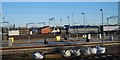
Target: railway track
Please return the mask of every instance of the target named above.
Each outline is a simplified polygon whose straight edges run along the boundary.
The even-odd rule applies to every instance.
[[[55,60],[120,60],[120,53],[103,53],[105,54],[101,54],[87,55],[83,55],[76,57],[70,57],[66,58],[64,57],[60,54],[46,54],[44,58],[40,60],[52,60],[50,59]],[[27,59],[28,60],[36,60],[31,57],[4,57],[3,55],[3,60],[10,60],[8,59],[16,60],[22,60],[20,59],[25,60]]]
[[[25,46],[19,47],[15,46],[11,47],[6,47],[0,48],[0,50],[4,50],[2,51],[7,50],[13,50],[20,49],[24,49],[37,48],[43,48],[56,47],[69,46],[93,46],[101,44],[100,42],[88,42],[88,43],[74,44],[55,44],[53,45],[49,44],[51,45],[47,44],[49,45],[45,44],[47,45],[43,44],[45,45],[35,46]],[[119,42],[104,42],[104,45],[115,45],[113,44],[118,45],[120,44]],[[34,42],[33,41],[33,43],[34,43]]]
[[[38,51],[45,52],[43,51],[48,51],[50,52],[46,53],[44,59],[41,60],[52,60],[50,59],[57,60],[102,60],[100,59],[107,60],[120,60],[120,50],[117,50],[120,48],[118,48],[119,46],[117,45],[120,45],[119,42],[104,42],[104,46],[105,44],[107,51],[106,49],[106,53],[102,54],[98,54],[86,55],[81,55],[77,57],[71,57],[67,58],[63,57],[60,53],[54,53],[54,49],[59,48],[67,48],[79,46],[80,47],[86,47],[91,46],[89,47],[101,44],[100,42],[89,42],[91,43],[77,44],[73,44],[67,45],[61,44],[53,45],[49,45],[35,46],[30,46],[16,47],[5,47],[1,49],[0,50],[2,50],[3,54],[3,60],[10,60],[8,59],[15,60],[20,60],[18,59],[22,60],[20,59],[25,60],[34,60],[31,56],[32,53]],[[113,50],[115,51],[112,51]]]

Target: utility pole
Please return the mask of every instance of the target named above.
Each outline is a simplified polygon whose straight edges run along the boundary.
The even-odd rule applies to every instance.
[[[104,39],[103,41],[104,37],[103,34],[104,36],[103,31],[104,30],[103,27],[104,27],[103,24],[103,9],[100,9],[102,17],[102,29],[101,33],[102,37],[102,44],[104,44]]]
[[[68,29],[69,39],[70,37],[70,23],[69,16],[67,17],[68,21],[68,25],[69,25]]]
[[[83,37],[84,35],[84,40],[86,40],[86,36],[85,27],[85,13],[82,13],[83,17],[83,21],[84,27],[84,34]]]
[[[61,32],[60,33],[62,37],[62,19],[60,19],[60,30]]]

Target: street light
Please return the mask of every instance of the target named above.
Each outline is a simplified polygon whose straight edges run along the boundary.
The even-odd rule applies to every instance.
[[[102,37],[102,45],[103,43],[103,37],[104,39],[103,32],[103,9],[100,9],[102,17],[102,29],[101,33]]]
[[[70,23],[69,16],[67,17],[69,26],[68,29],[69,37],[70,39]]]
[[[78,23],[74,23],[74,25],[76,29],[76,36],[78,39],[78,29],[76,24]],[[75,34],[75,31],[74,32]]]
[[[107,18],[107,22],[108,28],[108,38],[109,36],[109,18]]]
[[[62,19],[60,19],[60,24],[62,28]]]
[[[84,29],[84,36],[83,34],[85,41],[86,39],[85,28],[85,13],[82,13],[83,17]]]
[[[62,34],[62,19],[60,19],[60,20],[61,29],[60,27],[61,32],[61,36]]]

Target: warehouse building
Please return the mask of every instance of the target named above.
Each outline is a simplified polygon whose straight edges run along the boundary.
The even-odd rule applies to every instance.
[[[70,27],[67,25],[63,26],[67,28],[65,29],[68,29],[68,32],[73,33],[99,33],[99,26],[92,26],[88,25],[86,26],[82,25],[78,26],[70,26]]]

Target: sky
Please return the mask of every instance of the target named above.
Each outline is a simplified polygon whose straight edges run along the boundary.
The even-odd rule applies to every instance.
[[[4,2],[118,2],[120,0],[1,0]]]
[[[85,16],[86,24],[90,24],[92,25],[97,24],[98,26],[101,22],[101,14],[100,10],[102,7],[103,11],[104,19],[104,24],[106,24],[107,18],[107,17],[114,16],[112,15],[117,16],[118,14],[118,3],[116,2],[3,2],[2,5],[2,13],[5,21],[7,21],[11,23],[9,24],[14,24],[18,27],[22,27],[26,25],[26,23],[32,23],[45,22],[45,25],[49,25],[49,19],[53,17],[55,18],[55,24],[54,23],[54,21],[51,21],[51,25],[56,25],[59,26],[60,26],[62,22],[62,26],[64,24],[68,24],[70,22],[71,25],[75,23],[78,24],[83,24],[84,20],[83,22],[83,17],[82,13],[85,13]],[[113,24],[117,22],[116,20],[111,20],[110,23]],[[69,15],[69,21],[67,18]],[[44,24],[40,24],[38,25],[42,25]],[[62,19],[61,21],[59,20]]]

